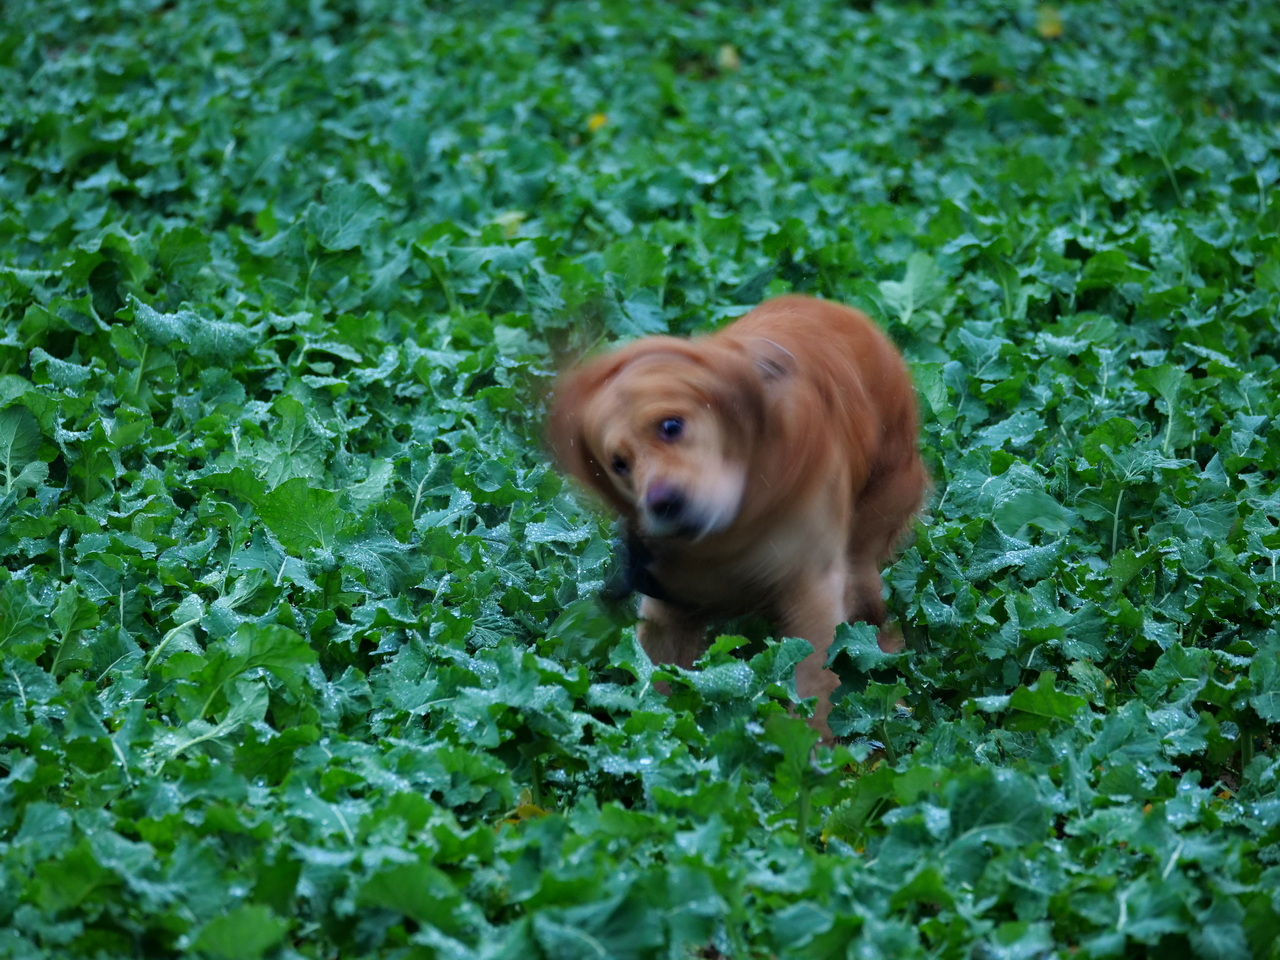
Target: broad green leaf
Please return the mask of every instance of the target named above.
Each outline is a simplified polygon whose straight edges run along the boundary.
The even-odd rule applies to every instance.
[[[50,670],[56,676],[63,670],[86,666],[91,662],[90,652],[84,640],[83,633],[99,624],[100,616],[97,606],[81,595],[74,582],[60,591],[51,615],[60,635]]]
[[[1033,783],[1024,775],[1013,771],[972,768],[949,784],[945,794],[950,810],[950,845],[948,857],[959,877],[974,876],[982,869],[992,846],[1024,848],[1045,838],[1048,824],[1048,813]]]
[[[946,288],[946,280],[934,260],[925,253],[917,252],[908,257],[904,278],[900,281],[882,281],[879,285],[880,292],[886,306],[904,326],[910,326],[915,316],[928,304],[939,297]]]
[[[1183,397],[1190,392],[1190,377],[1181,369],[1168,363],[1157,367],[1136,371],[1134,379],[1139,385],[1152,392],[1162,400],[1167,421],[1163,430],[1162,449],[1166,455],[1190,442],[1193,436],[1193,425],[1185,415]]]
[[[1114,453],[1125,449],[1137,439],[1138,429],[1130,419],[1116,417],[1110,419],[1084,437],[1081,446],[1082,455],[1093,465],[1101,463],[1103,450],[1109,450]]]
[[[373,187],[367,182],[335,182],[325,183],[321,202],[309,208],[307,218],[308,226],[315,232],[317,240],[324,249],[332,251],[348,250],[364,243],[376,223],[385,216],[382,203]]]
[[[851,659],[859,671],[866,672],[881,668],[894,661],[897,655],[885,653],[881,648],[878,642],[879,629],[867,623],[845,624],[837,626],[835,638],[828,655],[829,662],[834,660],[837,654],[843,652]]]
[[[0,656],[22,655],[17,649],[29,643],[39,643],[47,636],[43,626],[49,607],[32,597],[26,584],[19,580],[9,580],[0,585]]]
[[[460,918],[451,917],[450,913],[457,908],[459,897],[446,875],[439,869],[427,863],[418,862],[394,865],[381,870],[360,884],[356,902],[363,906],[384,908],[402,913],[420,923],[433,925],[454,930]]]
[[[368,476],[365,480],[347,487],[345,492],[357,513],[382,500],[386,489],[392,478],[393,468],[391,462],[384,460],[378,460],[371,465]]]
[[[660,286],[669,260],[668,254],[661,248],[638,239],[615,242],[604,253],[604,262],[607,268],[623,280],[625,289],[631,290],[650,287]]]
[[[164,745],[167,749],[165,760],[171,760],[202,744],[217,742],[234,735],[243,725],[259,722],[264,718],[269,702],[269,694],[264,684],[243,678],[237,678],[227,694],[228,706],[222,717],[214,723],[198,718],[192,720],[181,729],[170,734],[164,738]],[[214,686],[221,688],[221,681]]]
[[[1022,728],[1035,729],[1056,720],[1069,721],[1088,704],[1084,698],[1060,692],[1055,689],[1055,674],[1044,671],[1034,687],[1019,687],[1010,696],[1008,708],[1026,716],[1011,718],[1011,724]]]
[[[231,657],[230,662],[237,673],[259,668],[266,669],[283,682],[295,696],[302,694],[307,670],[318,659],[315,650],[296,632],[280,625],[260,625],[243,624],[227,643],[226,648]]]
[[[230,362],[250,351],[257,341],[252,332],[239,324],[227,321],[208,319],[188,309],[172,313],[161,313],[135,298],[132,302],[134,320],[144,340],[153,345],[186,350],[199,359],[209,361]]]
[[[1060,503],[1044,490],[1023,489],[1002,500],[996,508],[993,517],[995,523],[1001,530],[1011,536],[1018,537],[1026,526],[1032,526],[1051,534],[1064,535],[1079,523],[1077,514]]]
[[[45,910],[56,911],[78,908],[96,895],[114,896],[120,881],[111,870],[101,864],[89,844],[83,840],[57,858],[46,860],[35,865],[35,900]]]
[[[618,892],[601,891],[605,894],[580,905],[536,912],[531,922],[535,939],[546,954],[569,960],[586,960],[605,956],[622,960],[637,960],[648,955],[663,942],[663,927],[658,906],[647,904],[638,896],[628,896],[624,880],[611,886],[623,888]]]
[[[282,483],[264,497],[259,511],[263,520],[284,546],[293,553],[301,553],[313,547],[332,548],[342,524],[344,515],[340,507],[338,495],[330,491],[316,488],[308,478],[296,477]]]
[[[37,421],[30,411],[20,406],[11,406],[0,410],[0,477],[3,481],[0,497],[26,490],[44,480],[48,472],[47,465],[35,460],[42,437]]]
[[[1126,283],[1141,282],[1146,278],[1148,272],[1133,262],[1124,251],[1117,249],[1109,249],[1096,253],[1087,260],[1081,274],[1078,289],[1085,291],[1101,288],[1112,288]]]
[[[194,948],[211,956],[228,960],[259,960],[283,941],[289,929],[289,922],[277,916],[267,905],[246,904],[208,921],[200,929],[193,943]]]
[[[272,405],[273,423],[267,438],[259,448],[259,457],[263,464],[262,476],[269,488],[276,487],[293,478],[313,479],[322,475],[325,460],[330,448],[329,438],[303,405],[291,397],[283,395]]]
[[[1249,672],[1253,693],[1249,698],[1250,706],[1266,721],[1271,723],[1280,722],[1280,644],[1274,634],[1259,650],[1250,663]]]

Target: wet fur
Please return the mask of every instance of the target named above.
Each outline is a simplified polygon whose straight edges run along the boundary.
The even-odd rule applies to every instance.
[[[648,337],[580,366],[562,377],[553,399],[548,434],[553,453],[564,469],[599,494],[620,515],[651,558],[647,569],[668,599],[642,598],[638,638],[654,662],[690,667],[705,648],[707,627],[718,618],[752,612],[765,613],[783,635],[806,638],[816,650],[796,668],[797,690],[802,697],[818,697],[813,724],[829,740],[830,697],[840,682],[824,665],[837,625],[843,621],[884,622],[880,570],[922,502],[928,479],[917,451],[917,417],[914,391],[900,353],[864,314],[845,306],[805,297],[787,296],[768,301],[718,333],[695,339]],[[681,418],[684,432],[676,441],[663,439],[657,426],[668,418]],[[657,510],[677,495],[682,509],[674,521]],[[623,476],[614,471],[615,458],[628,468]]]

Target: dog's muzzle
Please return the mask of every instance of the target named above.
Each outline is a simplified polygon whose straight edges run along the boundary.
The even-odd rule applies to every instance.
[[[717,527],[717,518],[699,509],[682,490],[669,484],[656,483],[647,491],[642,502],[640,514],[640,529],[647,536],[666,538],[687,537],[697,540],[705,536]]]

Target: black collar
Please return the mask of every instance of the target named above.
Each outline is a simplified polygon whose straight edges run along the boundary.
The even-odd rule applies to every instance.
[[[623,523],[613,542],[615,562],[601,592],[603,599],[614,603],[623,601],[635,591],[668,604],[681,605],[665,588],[649,569],[655,558],[652,552],[635,531]]]

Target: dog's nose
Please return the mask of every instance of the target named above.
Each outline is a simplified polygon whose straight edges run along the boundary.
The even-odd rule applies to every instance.
[[[684,495],[677,489],[664,485],[657,485],[647,492],[645,500],[648,511],[654,519],[662,521],[671,521],[679,518],[685,510],[686,502]]]

